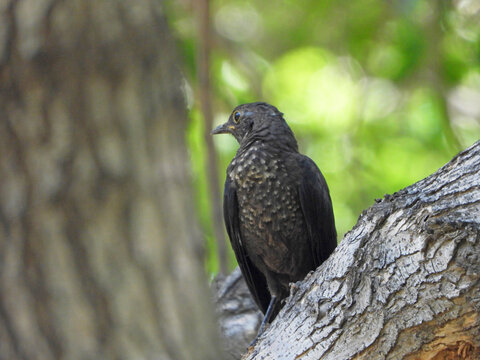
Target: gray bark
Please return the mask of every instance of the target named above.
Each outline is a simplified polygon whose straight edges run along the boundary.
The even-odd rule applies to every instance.
[[[252,298],[238,266],[229,276],[225,277],[223,274],[219,274],[212,284],[212,289],[215,295],[215,307],[217,310],[217,316],[224,346],[229,359],[235,360],[240,358],[255,337],[263,316]]]
[[[31,1],[3,1],[0,7],[0,359],[206,359],[221,358],[201,256],[202,242],[194,219],[188,159],[184,138],[187,119],[176,50],[158,1],[55,0]]]
[[[365,359],[480,359],[480,142],[477,142],[431,176],[392,195],[387,196],[362,213],[356,226],[347,233],[337,249],[325,263],[303,281],[294,285],[284,308],[255,346],[245,355],[244,359],[320,359],[324,360]]]

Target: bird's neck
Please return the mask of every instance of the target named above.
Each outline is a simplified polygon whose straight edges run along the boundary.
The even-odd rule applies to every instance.
[[[293,135],[289,136],[291,134],[286,134],[287,136],[279,136],[271,134],[249,134],[240,144],[237,154],[238,155],[245,153],[253,147],[262,148],[269,152],[298,152],[298,146],[296,141]]]

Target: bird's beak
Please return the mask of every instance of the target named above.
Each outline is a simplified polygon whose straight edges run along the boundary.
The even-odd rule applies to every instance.
[[[232,125],[227,124],[229,123],[225,123],[221,125],[220,125],[211,131],[212,136],[213,135],[218,134],[223,134],[227,133],[231,134],[234,129],[235,131],[235,127]]]

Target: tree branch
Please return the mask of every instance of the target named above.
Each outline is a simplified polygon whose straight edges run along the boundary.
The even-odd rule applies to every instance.
[[[199,0],[195,3],[198,15],[199,44],[197,60],[197,74],[199,86],[199,92],[200,104],[204,121],[204,138],[207,150],[207,159],[206,163],[207,169],[208,188],[212,217],[213,234],[217,242],[217,251],[219,262],[220,272],[226,275],[228,268],[225,233],[222,218],[222,210],[219,194],[220,185],[218,178],[218,170],[216,153],[212,137],[210,132],[213,127],[213,118],[210,95],[210,32],[209,0]]]

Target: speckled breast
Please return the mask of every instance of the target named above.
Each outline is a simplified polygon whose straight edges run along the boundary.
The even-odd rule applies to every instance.
[[[231,179],[235,184],[239,205],[240,225],[246,248],[249,254],[258,255],[267,267],[278,270],[283,268],[287,274],[292,268],[294,259],[289,258],[293,238],[298,237],[299,223],[304,223],[298,199],[298,174],[289,173],[283,154],[257,146],[253,146],[232,161],[230,175]]]

